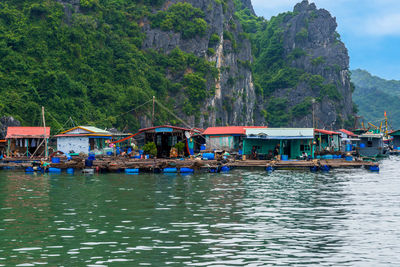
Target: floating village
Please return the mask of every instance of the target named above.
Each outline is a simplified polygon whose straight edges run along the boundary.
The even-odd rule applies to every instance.
[[[282,169],[320,171],[326,171],[337,168],[365,168],[371,171],[379,171],[379,159],[400,153],[400,131],[388,131],[386,120],[386,128],[369,124],[369,128],[363,127],[351,131],[344,129],[332,130],[309,128],[272,128],[264,126],[238,126],[210,127],[206,129],[162,125],[141,129],[135,133],[124,133],[113,130],[105,130],[92,126],[78,126],[51,136],[51,127],[8,127],[5,140],[0,140],[0,149],[1,155],[0,168],[23,170],[30,173],[39,172],[59,173],[64,172],[70,173],[81,172],[89,174],[105,172],[123,172],[128,174],[151,173],[162,173],[227,172],[235,168],[250,169],[261,168],[267,171],[272,171]]]

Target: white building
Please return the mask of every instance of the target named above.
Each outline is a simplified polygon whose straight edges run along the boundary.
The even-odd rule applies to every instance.
[[[55,136],[57,140],[57,150],[62,152],[66,154],[77,153],[75,154],[83,153],[87,154],[91,151],[99,150],[103,149],[107,147],[106,140],[112,139],[112,134],[105,130],[90,126],[78,126],[63,132],[60,134]]]

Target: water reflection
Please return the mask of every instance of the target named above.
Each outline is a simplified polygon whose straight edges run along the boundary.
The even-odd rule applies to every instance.
[[[268,174],[262,171],[234,171],[226,174],[176,175],[137,175],[113,174],[93,176],[70,175],[32,176],[22,173],[0,172],[0,236],[2,240],[0,247],[0,264],[33,266],[42,263],[52,266],[81,266],[138,266],[142,265],[163,266],[201,266],[330,265],[350,266],[359,265],[398,265],[400,256],[400,227],[398,221],[400,210],[399,176],[397,170],[399,159],[385,161],[380,174],[370,173],[364,170],[343,170],[325,173],[281,171]]]

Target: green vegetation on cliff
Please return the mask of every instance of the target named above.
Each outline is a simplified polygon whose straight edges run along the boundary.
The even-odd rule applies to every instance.
[[[154,95],[170,109],[184,110],[187,114],[199,107],[207,96],[212,95],[213,91],[207,89],[206,78],[217,77],[218,71],[213,65],[204,59],[183,52],[177,48],[167,55],[153,50],[143,51],[141,46],[145,36],[139,24],[143,22],[145,17],[150,18],[153,26],[181,32],[183,37],[189,38],[197,34],[203,34],[207,25],[202,18],[203,12],[187,3],[172,5],[165,11],[154,14],[151,9],[165,2],[158,0],[128,1],[98,0],[81,0],[78,7],[68,4],[64,4],[71,14],[66,14],[63,5],[55,1],[27,1],[12,0],[0,2],[0,114],[13,116],[26,125],[38,125],[40,121],[40,106],[44,105],[49,113],[47,120],[54,130],[60,129],[70,116],[78,124],[92,124],[102,127],[112,127],[138,129],[140,118],[150,113],[151,103],[129,112],[149,100]],[[160,113],[157,117],[157,123],[162,123],[168,119],[168,114]],[[73,12],[76,7],[80,12]]]

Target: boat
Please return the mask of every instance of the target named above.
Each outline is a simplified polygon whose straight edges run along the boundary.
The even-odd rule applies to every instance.
[[[385,157],[389,155],[388,151],[385,146],[384,141],[384,134],[380,133],[367,132],[359,136],[360,140],[359,154],[363,157]]]

